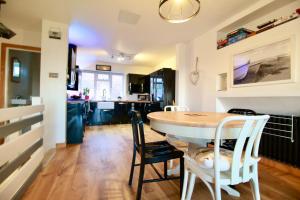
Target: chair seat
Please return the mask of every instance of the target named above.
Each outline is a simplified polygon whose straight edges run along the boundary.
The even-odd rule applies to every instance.
[[[175,159],[182,157],[183,157],[184,153],[182,151],[178,150],[173,146],[171,145],[166,141],[160,141],[156,142],[146,143],[145,154],[145,162],[148,163],[152,163],[163,162],[168,160]]]
[[[193,162],[199,166],[200,167],[206,169],[213,169],[214,167],[214,148],[199,148],[195,150],[189,150],[189,151],[186,156],[187,159]],[[233,153],[234,152],[229,150],[220,148],[220,170],[223,171],[228,171],[230,168],[232,160]]]
[[[200,148],[196,149],[190,150],[189,151],[185,157],[190,161],[202,168],[207,169],[213,169],[214,167],[214,148]],[[220,171],[226,171],[230,170],[231,167],[230,167],[232,163],[233,151],[221,148],[220,149],[220,162],[219,160],[220,166]],[[254,164],[260,160],[259,158],[250,158],[250,164]],[[243,165],[243,158],[240,163],[240,169]]]

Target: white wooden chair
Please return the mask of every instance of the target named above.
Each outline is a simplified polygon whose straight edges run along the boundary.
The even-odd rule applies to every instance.
[[[169,105],[164,107],[164,112],[168,111],[177,112],[175,111],[179,112],[182,112],[189,111],[189,108],[186,106],[173,106]]]
[[[221,188],[226,188],[230,185],[236,185],[241,183],[250,182],[252,187],[253,197],[256,200],[260,200],[259,184],[258,179],[258,163],[260,159],[258,156],[259,146],[262,132],[269,117],[268,115],[263,115],[259,116],[230,116],[221,121],[216,130],[215,135],[214,148],[206,148],[199,151],[189,152],[185,157],[185,176],[182,196],[181,200],[190,200],[192,195],[196,176],[198,176],[205,184],[208,188],[214,200],[221,200]],[[220,145],[221,135],[228,124],[237,121],[242,122],[237,142],[233,151],[220,149]],[[190,172],[191,174],[188,187],[187,189],[189,174]],[[245,139],[249,137],[248,144]],[[211,184],[214,184],[214,190],[213,188]]]
[[[184,153],[188,147],[188,144],[179,140],[175,137],[171,136],[166,136],[166,140],[172,145],[178,149],[183,151]],[[175,106],[169,105],[164,107],[164,112],[169,112],[167,111],[176,112],[185,112],[189,111],[189,108],[186,106]],[[168,175],[177,174],[179,173],[179,166],[177,166],[174,170],[173,167],[173,160],[170,160],[169,165]]]

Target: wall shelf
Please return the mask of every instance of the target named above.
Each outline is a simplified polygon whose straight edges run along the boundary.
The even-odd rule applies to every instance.
[[[220,73],[222,74],[218,74],[216,80],[216,90],[219,91],[226,91],[227,89],[227,73]]]
[[[300,3],[296,1],[292,0],[282,1],[266,0],[264,4],[260,5],[255,9],[249,9],[249,11],[244,13],[244,15],[237,17],[219,28],[217,32],[217,41],[226,39],[228,33],[229,33],[240,28],[244,28],[255,31],[245,38],[230,44],[220,47],[216,46],[218,50],[232,45],[249,38],[254,37],[259,34],[274,28],[282,25],[286,23],[300,18],[299,16],[295,15],[291,18],[285,21],[283,21],[267,28],[258,29],[257,26],[258,25],[268,21],[282,17],[289,17],[296,9],[300,7]],[[289,6],[288,8],[284,7],[289,4],[293,4],[292,8]]]

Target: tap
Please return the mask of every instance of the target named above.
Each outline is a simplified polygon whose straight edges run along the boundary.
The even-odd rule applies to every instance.
[[[102,93],[103,92],[102,98],[103,96],[103,99],[106,99],[106,89],[103,89]]]

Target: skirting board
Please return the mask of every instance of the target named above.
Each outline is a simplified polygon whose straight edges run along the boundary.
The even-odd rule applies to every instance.
[[[264,157],[260,157],[262,158],[260,162],[262,164],[266,166],[272,167],[287,173],[291,174],[295,176],[300,177],[300,169],[287,164],[286,164],[273,160],[272,160]]]
[[[56,146],[57,149],[64,148],[66,148],[66,143],[57,143]]]

